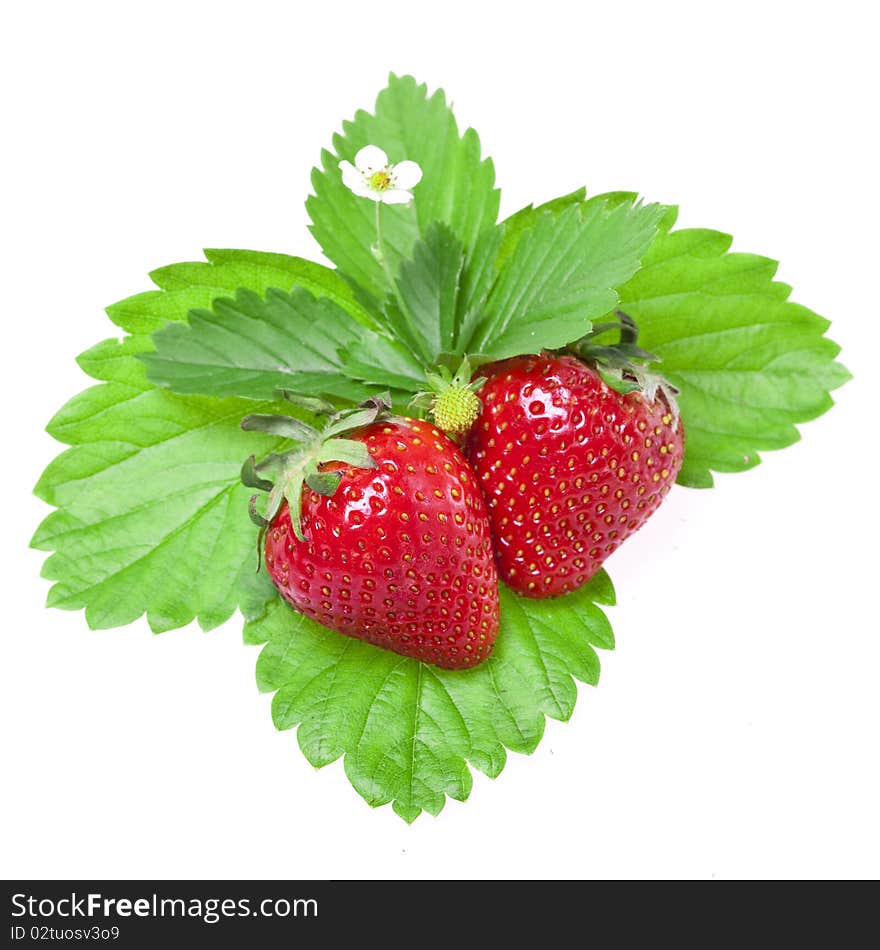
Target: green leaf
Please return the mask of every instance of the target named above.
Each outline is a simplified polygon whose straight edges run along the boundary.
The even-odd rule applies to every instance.
[[[497,259],[503,236],[503,228],[497,227],[483,233],[467,256],[461,275],[457,305],[455,337],[452,352],[459,356],[465,356],[467,345],[473,337],[476,328],[483,318],[485,305],[497,277]]]
[[[287,290],[300,286],[317,296],[331,300],[359,322],[371,327],[373,319],[357,300],[353,289],[338,273],[313,262],[287,255],[253,251],[208,249],[204,252],[208,262],[188,262],[170,265],[153,271],[150,276],[159,289],[136,294],[108,307],[106,312],[113,322],[131,335],[121,340],[108,339],[87,350],[77,359],[82,369],[94,379],[141,386],[146,380],[146,367],[136,356],[153,350],[151,334],[169,323],[186,321],[190,309],[210,308],[215,299],[232,295],[240,286],[263,295],[271,286]]]
[[[270,288],[264,299],[250,290],[239,289],[233,298],[214,299],[211,309],[191,310],[186,323],[171,323],[153,334],[155,352],[140,355],[150,381],[180,393],[198,393],[217,396],[236,395],[259,399],[273,399],[281,389],[308,395],[317,394],[356,399],[358,394],[341,371],[336,351],[346,343],[359,341],[367,329],[330,300],[315,298],[299,286],[290,293]]]
[[[151,334],[169,322],[185,321],[189,310],[209,308],[217,297],[231,296],[240,286],[262,295],[271,287],[289,291],[294,287],[302,287],[316,297],[327,298],[366,326],[372,326],[372,318],[358,301],[352,288],[337,272],[305,259],[281,254],[243,250],[205,249],[206,262],[189,262],[169,265],[154,271],[149,275],[160,290],[137,294],[107,308],[107,314],[113,322],[131,334]]]
[[[34,492],[58,509],[45,518],[31,542],[34,547],[53,552],[44,565],[43,575],[56,582],[49,593],[48,605],[69,609],[85,608],[87,621],[93,629],[127,624],[145,613],[152,629],[157,632],[185,625],[196,618],[205,630],[221,624],[239,607],[250,617],[261,612],[274,591],[264,574],[257,574],[256,533],[247,516],[248,490],[238,482],[242,460],[251,452],[262,456],[276,445],[277,439],[241,432],[238,421],[254,404],[241,401],[177,397],[144,384],[109,383],[91,388],[70,401],[52,420],[47,431],[70,447],[47,467]]]
[[[713,483],[712,472],[740,472],[759,464],[759,451],[786,447],[800,438],[795,424],[817,417],[833,405],[829,392],[849,379],[849,373],[835,360],[840,348],[824,336],[829,321],[788,300],[791,288],[773,280],[778,263],[758,255],[729,252],[731,237],[711,230],[689,229],[670,231],[675,217],[671,214],[643,260],[643,267],[620,291],[620,307],[638,322],[640,345],[661,357],[660,370],[681,392],[678,397],[686,435],[685,459],[677,481],[693,487],[710,487]]]
[[[464,801],[472,788],[469,764],[493,778],[504,768],[507,749],[530,754],[542,739],[545,717],[568,720],[576,702],[575,679],[595,685],[600,669],[596,648],[613,649],[613,634],[600,605],[614,603],[613,589],[604,571],[578,592],[562,598],[538,601],[521,598],[503,587],[501,591],[501,630],[492,658],[471,671],[443,671],[327,630],[277,600],[263,617],[246,625],[245,641],[265,644],[256,666],[260,690],[275,692],[272,717],[278,729],[298,728],[298,743],[309,762],[319,768],[344,756],[345,773],[357,791],[373,807],[392,802],[395,812],[410,822],[423,811],[437,815],[447,796]]]
[[[433,366],[440,354],[452,350],[455,339],[459,284],[464,263],[464,251],[461,243],[447,226],[435,222],[428,230],[424,239],[415,244],[412,258],[402,262],[396,288],[399,305],[388,310],[390,328],[428,367]]]
[[[339,354],[348,347],[356,354],[383,353],[374,373],[366,370],[370,383],[409,389],[420,385],[424,370],[403,346],[366,328],[328,298],[317,299],[300,286],[289,293],[270,288],[264,299],[248,289],[238,289],[234,299],[222,298],[215,300],[211,310],[192,310],[186,323],[171,323],[154,333],[155,352],[142,353],[139,358],[146,364],[150,381],[178,392],[218,396],[234,395],[256,399],[273,399],[281,389],[310,396],[325,395],[356,403],[364,398],[365,388]]]
[[[413,77],[390,75],[388,87],[379,94],[373,114],[359,110],[353,121],[343,122],[343,134],[333,136],[333,152],[322,151],[321,168],[312,171],[313,194],[306,203],[312,223],[312,231],[327,257],[348,277],[359,284],[377,301],[382,301],[390,288],[387,273],[372,248],[377,244],[375,203],[352,194],[342,183],[338,165],[341,160],[353,161],[359,149],[370,143],[383,149],[392,163],[413,159],[421,166],[424,176],[414,190],[414,200],[407,206],[381,205],[382,248],[386,266],[396,276],[401,260],[411,257],[413,245],[435,220],[447,224],[467,251],[473,246],[482,231],[496,224],[500,194],[494,187],[494,169],[490,159],[481,159],[479,136],[470,128],[461,136],[442,89],[428,97],[426,85],[417,84]]]
[[[80,355],[76,360],[85,373],[94,379],[138,386],[146,382],[145,366],[136,357],[153,349],[151,336],[139,334],[125,337],[121,340],[109,339],[102,341]]]
[[[639,266],[639,260],[653,238],[664,209],[656,205],[641,206],[632,201],[612,206],[597,201],[570,205],[561,211],[547,210],[537,216],[533,227],[522,233],[493,286],[471,340],[462,342],[470,352],[489,355],[496,359],[558,347],[578,339],[589,330],[591,320],[604,314],[618,303],[615,288],[629,279]]]
[[[558,214],[573,205],[580,205],[585,201],[586,189],[582,187],[568,194],[551,200],[539,206],[530,205],[526,206],[504,220],[499,226],[502,236],[497,255],[496,266],[501,267],[511,257],[522,236],[533,228],[545,213]]]
[[[178,397],[150,387],[140,355],[153,349],[151,333],[169,323],[184,321],[191,309],[209,307],[216,298],[232,293],[242,284],[261,294],[271,287],[300,287],[333,302],[365,325],[372,321],[344,279],[324,266],[286,255],[236,250],[206,250],[207,261],[177,264],[154,271],[150,277],[160,289],[137,294],[107,308],[109,318],[131,336],[103,341],[79,356],[78,363],[91,377],[108,382],[76,396],[51,420],[49,433],[71,446],[48,466],[34,492],[58,509],[45,519],[31,542],[37,548],[56,552],[45,562],[44,575],[56,582],[49,595],[49,604],[70,609],[85,608],[88,623],[98,629],[127,623],[146,613],[151,627],[159,632],[197,620],[205,630],[224,622],[238,608],[248,617],[258,616],[275,592],[265,573],[256,574],[256,533],[247,516],[248,490],[239,482],[239,469],[247,454],[263,455],[278,441],[241,432],[238,420],[256,408],[253,402]]]
[[[397,341],[381,334],[375,334],[369,340],[368,345],[347,348],[340,353],[340,359],[348,375],[367,384],[391,390],[392,401],[395,406],[405,406],[413,394],[421,391],[425,384],[424,368],[410,352]]]

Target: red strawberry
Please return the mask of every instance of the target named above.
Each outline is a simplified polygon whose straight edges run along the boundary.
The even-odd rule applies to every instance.
[[[674,481],[682,462],[684,437],[673,399],[657,391],[622,394],[609,387],[598,372],[574,356],[522,356],[480,368],[487,381],[479,394],[483,405],[465,448],[487,501],[500,576],[511,588],[528,597],[547,597],[578,589],[598,571],[604,560],[656,510]]]
[[[469,465],[455,444],[426,421],[396,419],[355,429],[336,442],[363,444],[373,468],[332,461],[318,466],[316,489],[304,487],[301,504],[301,540],[297,536],[287,501],[283,501],[266,528],[265,557],[270,576],[285,599],[297,609],[333,630],[444,668],[456,669],[476,666],[490,655],[497,633],[499,616],[497,581],[485,504]],[[320,479],[330,477],[333,488],[322,495]],[[325,443],[324,457],[332,458],[332,443]]]

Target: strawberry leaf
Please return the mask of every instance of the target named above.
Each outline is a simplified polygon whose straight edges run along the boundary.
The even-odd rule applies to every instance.
[[[140,355],[151,381],[180,393],[198,393],[217,396],[237,395],[258,399],[272,399],[280,389],[308,395],[330,395],[353,401],[359,398],[364,388],[346,377],[337,354],[344,345],[366,346],[374,334],[327,298],[317,299],[299,286],[289,293],[271,288],[264,298],[242,287],[233,298],[215,299],[211,309],[190,310],[186,323],[170,324],[154,334],[155,352]]]
[[[153,271],[149,276],[159,289],[135,295],[107,308],[107,314],[114,323],[133,335],[149,334],[172,321],[184,321],[190,309],[209,308],[216,298],[233,294],[237,288],[244,287],[257,293],[263,293],[271,287],[288,290],[296,286],[306,288],[314,297],[327,297],[356,319],[368,326],[372,323],[369,314],[357,300],[354,291],[338,273],[326,267],[304,259],[276,253],[241,250],[205,249],[206,262],[187,262],[169,265]]]
[[[379,355],[363,372],[370,382],[397,389],[416,390],[423,380],[423,369],[403,345],[369,329],[328,298],[315,299],[306,289],[297,286],[291,293],[271,288],[264,298],[249,290],[239,288],[234,299],[221,298],[214,301],[211,309],[191,310],[185,323],[171,323],[153,335],[155,352],[140,354],[151,381],[179,392],[218,396],[236,395],[256,399],[272,399],[282,390],[309,395],[326,395],[356,402],[365,396],[365,385],[338,354],[349,347],[356,354]]]
[[[159,289],[139,293],[110,306],[106,311],[112,322],[129,334],[122,340],[108,338],[78,357],[80,367],[94,379],[140,385],[145,379],[145,366],[135,357],[155,349],[150,335],[170,323],[186,321],[190,309],[210,308],[217,298],[231,296],[240,286],[261,294],[274,287],[287,290],[300,286],[316,297],[329,299],[352,317],[367,326],[373,325],[369,314],[357,300],[351,287],[333,270],[304,259],[281,254],[243,250],[206,249],[204,253],[207,261],[178,263],[155,270],[149,276]]]
[[[138,294],[107,308],[112,321],[131,335],[98,343],[79,357],[79,364],[92,378],[108,381],[73,398],[50,422],[48,431],[70,447],[48,466],[34,492],[57,509],[45,519],[32,540],[33,547],[55,552],[45,563],[44,575],[55,581],[48,604],[69,609],[85,608],[88,623],[97,629],[128,623],[145,613],[157,632],[186,624],[195,618],[206,629],[224,622],[238,606],[249,616],[258,613],[275,590],[265,576],[256,572],[255,532],[247,517],[248,490],[238,482],[242,460],[250,454],[264,454],[278,441],[240,431],[239,419],[258,408],[253,402],[177,397],[149,385],[139,355],[153,349],[150,333],[232,292],[243,283],[256,292],[298,286],[329,299],[356,319],[370,321],[347,283],[326,267],[285,255],[250,251],[206,250],[207,262],[188,262],[158,269],[150,275],[159,289]],[[204,552],[211,552],[211,570],[205,570]]]
[[[461,349],[497,359],[564,345],[583,336],[589,329],[591,320],[604,314],[618,303],[615,288],[630,278],[639,266],[639,260],[654,238],[663,209],[656,205],[643,206],[629,200],[610,207],[602,202],[570,203],[561,211],[554,207],[536,214],[532,228],[525,227],[503,264],[470,339],[460,339]]]
[[[586,189],[582,187],[571,193],[551,200],[539,206],[528,205],[507,218],[498,226],[502,233],[502,238],[497,254],[496,265],[500,267],[511,257],[521,237],[535,226],[539,220],[545,213],[558,214],[570,206],[583,203],[585,199]]]
[[[751,254],[729,252],[731,237],[720,232],[698,229],[671,230],[675,215],[672,209],[652,247],[644,254],[643,267],[620,291],[620,307],[636,320],[640,331],[639,344],[661,358],[660,371],[681,391],[678,399],[686,433],[685,459],[677,481],[693,487],[710,487],[713,483],[712,472],[739,472],[753,467],[760,462],[759,451],[786,447],[800,438],[795,425],[819,416],[833,404],[829,392],[847,381],[849,374],[835,359],[840,347],[824,336],[829,321],[788,299],[791,288],[774,280],[777,262]]]
[[[242,459],[250,453],[265,454],[278,440],[242,432],[237,423],[254,403],[175,396],[142,384],[109,383],[91,388],[71,400],[49,423],[48,432],[71,447],[50,464],[34,490],[38,496],[58,508],[40,524],[31,545],[53,553],[44,564],[43,576],[55,581],[47,604],[67,609],[84,609],[91,628],[105,628],[129,623],[146,613],[151,628],[157,632],[185,625],[196,618],[205,630],[221,624],[240,606],[247,615],[259,611],[274,591],[265,576],[256,574],[255,530],[246,517],[249,492],[238,480]]]
[[[306,201],[314,235],[329,259],[378,301],[383,301],[390,287],[385,266],[396,276],[402,259],[411,257],[413,246],[435,220],[445,223],[467,251],[474,245],[481,232],[496,223],[500,194],[494,187],[494,170],[491,160],[481,158],[479,138],[471,128],[461,136],[442,89],[428,96],[426,87],[409,76],[390,75],[388,87],[379,94],[373,114],[359,110],[352,121],[343,122],[343,134],[333,137],[333,152],[323,150],[320,169],[312,170],[313,195]],[[424,175],[414,191],[415,198],[408,206],[381,206],[382,248],[385,260],[384,267],[373,250],[377,242],[375,203],[355,195],[342,182],[338,164],[342,160],[353,161],[357,152],[368,143],[383,148],[392,164],[408,159],[418,162]]]
[[[256,669],[259,689],[273,693],[273,719],[278,729],[298,728],[297,739],[308,762],[319,768],[344,756],[345,773],[360,795],[373,807],[391,802],[395,811],[409,823],[423,811],[437,815],[448,796],[460,801],[468,798],[472,782],[468,764],[494,778],[504,768],[507,750],[532,753],[542,737],[546,716],[567,721],[574,708],[577,690],[574,680],[596,685],[600,667],[595,648],[613,649],[612,631],[599,604],[614,603],[613,589],[604,571],[578,592],[561,598],[534,602],[501,588],[501,628],[495,651],[487,662],[470,671],[443,671],[326,630],[278,600],[271,603],[264,617],[246,624],[245,641],[264,644]]]
[[[412,257],[402,261],[396,285],[396,300],[391,300],[386,307],[389,327],[398,338],[405,341],[410,350],[421,357],[426,366],[432,367],[440,353],[452,351],[455,339],[458,297],[461,275],[464,264],[464,251],[461,243],[450,229],[439,222],[434,222],[429,228],[424,239],[415,244]]]
[[[499,226],[483,233],[466,257],[460,280],[457,302],[456,325],[454,344],[451,352],[459,356],[464,356],[466,352],[465,348],[472,338],[475,330],[483,318],[485,305],[497,277],[498,271],[497,261],[503,237],[503,226]]]

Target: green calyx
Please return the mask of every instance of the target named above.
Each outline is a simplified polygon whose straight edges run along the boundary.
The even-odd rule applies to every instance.
[[[261,514],[257,509],[258,495],[252,495],[249,505],[250,518],[261,528],[258,544],[262,541],[262,535],[286,500],[289,506],[291,522],[296,537],[301,541],[305,540],[301,520],[301,502],[304,484],[318,494],[330,496],[335,493],[343,476],[342,470],[322,470],[324,463],[339,462],[358,468],[375,468],[376,464],[363,442],[343,437],[346,433],[388,417],[391,401],[387,396],[375,397],[361,404],[358,408],[337,412],[333,406],[323,400],[295,395],[284,391],[282,396],[295,405],[328,418],[325,426],[320,429],[288,415],[251,414],[242,419],[241,428],[247,431],[259,431],[289,439],[298,445],[284,453],[272,453],[258,463],[252,455],[242,465],[241,480],[246,486],[269,493],[265,511]]]
[[[673,427],[677,428],[680,413],[677,402],[678,389],[671,384],[661,374],[651,372],[647,369],[648,365],[659,362],[659,357],[638,346],[638,328],[634,319],[622,311],[616,309],[613,320],[594,325],[590,333],[574,343],[568,345],[564,350],[575,355],[592,366],[610,388],[622,394],[638,391],[651,403],[660,395],[665,400],[673,417]],[[597,338],[611,331],[619,331],[619,340],[616,344],[598,343]]]
[[[435,424],[457,442],[462,440],[478,417],[483,405],[476,393],[486,381],[484,376],[471,381],[472,372],[469,360],[465,356],[454,376],[446,366],[440,366],[436,372],[427,372],[426,377],[429,390],[416,395],[411,402],[412,406],[427,409]]]

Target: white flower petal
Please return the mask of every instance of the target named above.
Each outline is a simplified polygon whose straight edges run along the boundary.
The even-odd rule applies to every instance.
[[[362,197],[372,197],[375,192],[369,187],[368,183],[361,178],[360,180],[353,184],[350,188],[351,192],[357,196]]]
[[[342,174],[343,184],[357,194],[361,194],[366,186],[363,175],[348,161],[342,161],[338,164]]]
[[[422,177],[422,171],[420,167],[416,162],[407,160],[400,163],[394,166],[391,177],[393,186],[399,189],[409,190],[419,183]]]
[[[408,204],[412,199],[412,194],[407,191],[401,190],[388,189],[382,192],[376,192],[380,200],[389,204]]]
[[[387,155],[384,151],[376,146],[368,145],[358,151],[355,157],[355,165],[359,171],[365,174],[371,174],[386,167],[388,163]]]

